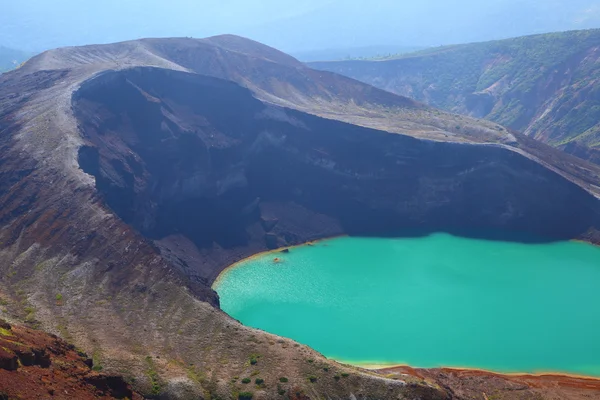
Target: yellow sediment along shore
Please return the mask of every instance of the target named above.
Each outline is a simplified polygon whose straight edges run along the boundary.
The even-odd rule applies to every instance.
[[[328,357],[340,363],[351,366],[374,371],[385,370],[391,370],[395,368],[428,369],[441,369],[457,371],[457,372],[464,371],[483,372],[481,373],[492,374],[503,376],[530,376],[534,377],[551,376],[559,376],[573,378],[595,380],[600,381],[600,376],[583,375],[557,371],[516,372],[506,372],[490,370],[482,368],[455,366],[418,367],[405,363],[390,363],[371,361],[351,361],[340,359],[333,357]]]
[[[525,372],[504,372],[485,369],[481,368],[450,366],[441,366],[437,367],[430,367],[434,369],[441,369],[458,371],[467,371],[482,372],[487,374],[491,374],[507,376],[532,376],[536,377],[549,376],[560,376],[574,378],[595,380],[600,381],[600,376],[581,375],[558,371],[547,371]],[[417,367],[406,364],[394,364],[358,363],[343,363],[370,370],[384,370],[398,368],[429,369],[431,368],[427,368]]]
[[[217,277],[211,286],[214,290],[224,275],[241,264],[254,259],[262,257],[269,254],[273,254],[280,253],[283,251],[301,247],[309,245],[313,245],[325,241],[341,237],[345,237],[348,235],[339,235],[315,240],[296,245],[284,247],[257,253],[250,256],[242,259],[232,264],[224,269]],[[277,257],[278,262],[284,261],[282,257]]]

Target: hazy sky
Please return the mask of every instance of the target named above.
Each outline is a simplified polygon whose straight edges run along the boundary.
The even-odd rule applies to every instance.
[[[104,43],[146,37],[188,36],[201,37],[224,33],[235,33],[255,39],[287,51],[378,45],[435,45],[482,40],[558,30],[600,27],[600,2],[596,0],[431,0],[406,1],[398,0],[118,0],[0,0],[0,45],[35,51],[59,46]]]
[[[143,37],[182,36],[203,37],[222,33],[239,32],[276,21],[283,20],[308,13],[327,3],[319,0],[262,0],[256,1],[238,0],[20,0],[0,0],[0,44],[9,45],[16,43],[23,48],[23,37],[30,39],[25,45],[32,48],[42,48],[60,45],[118,41]]]

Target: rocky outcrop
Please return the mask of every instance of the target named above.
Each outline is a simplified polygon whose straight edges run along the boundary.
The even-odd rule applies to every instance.
[[[106,375],[95,371],[91,362],[84,353],[76,351],[74,347],[55,336],[20,326],[12,327],[4,321],[0,320],[0,397],[10,399],[50,399],[142,399],[122,377]]]

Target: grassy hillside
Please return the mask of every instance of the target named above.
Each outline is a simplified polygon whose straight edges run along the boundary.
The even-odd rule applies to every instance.
[[[15,68],[28,59],[31,55],[31,54],[17,50],[12,49],[0,46],[0,73],[8,71]]]
[[[439,47],[405,55],[393,56],[378,60],[362,61],[347,61],[331,63],[312,63],[312,67],[338,72],[393,92],[414,98],[445,110],[489,119],[525,133],[556,146],[565,146],[573,142],[600,150],[600,29],[537,35],[490,42]]]

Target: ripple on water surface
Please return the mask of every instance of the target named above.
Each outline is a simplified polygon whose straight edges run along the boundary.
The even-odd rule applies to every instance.
[[[251,258],[224,272],[215,285],[223,310],[247,325],[296,340],[312,347],[329,357],[354,363],[405,364],[421,367],[450,366],[482,368],[505,372],[558,372],[600,376],[600,297],[598,290],[600,279],[600,248],[577,242],[530,244],[469,239],[442,234],[419,238],[337,238],[295,248],[286,254],[270,253]],[[282,262],[273,262],[277,256]]]

